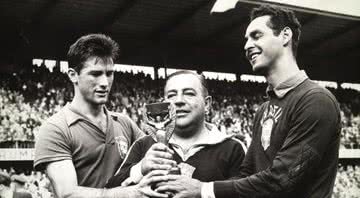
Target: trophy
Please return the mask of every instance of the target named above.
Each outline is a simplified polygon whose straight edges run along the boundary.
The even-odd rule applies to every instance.
[[[144,119],[146,124],[145,129],[153,139],[157,142],[164,143],[167,147],[171,137],[173,134],[175,127],[176,113],[174,105],[168,102],[161,102],[157,103],[153,103],[145,105]],[[180,169],[177,167],[173,167],[169,172],[169,174],[180,174]]]
[[[146,111],[145,112],[144,118],[146,125],[145,124],[145,129],[152,137],[156,142],[159,142],[164,144],[168,146],[168,143],[174,131],[176,114],[175,109],[169,102],[159,102],[161,103],[156,103],[146,104],[145,107]]]

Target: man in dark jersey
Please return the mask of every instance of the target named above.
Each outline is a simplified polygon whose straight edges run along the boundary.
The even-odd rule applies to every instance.
[[[142,192],[147,190],[151,194],[157,194],[149,188],[147,177],[137,186],[126,188],[103,189],[106,182],[115,172],[123,160],[131,144],[137,139],[144,135],[138,128],[127,116],[108,111],[105,106],[112,85],[114,73],[114,62],[119,50],[118,44],[109,37],[101,34],[91,34],[79,38],[70,48],[68,54],[69,69],[68,75],[74,87],[74,96],[71,102],[61,110],[43,123],[36,138],[34,167],[38,170],[45,170],[54,188],[57,197],[74,197],[78,198],[85,197],[144,197]]]
[[[220,198],[245,197],[276,197],[307,198],[312,197],[316,198],[331,197],[332,191],[337,170],[340,133],[340,116],[338,103],[333,95],[327,90],[309,79],[304,71],[300,70],[295,59],[300,33],[300,25],[293,12],[279,7],[265,5],[253,10],[251,14],[251,22],[247,28],[245,36],[246,40],[245,48],[246,56],[250,62],[254,72],[265,76],[268,83],[267,93],[269,100],[263,104],[256,113],[253,129],[253,138],[241,168],[241,173],[236,180],[218,181],[206,183],[201,183],[196,180],[174,175],[161,177],[167,182],[156,190],[160,191],[172,191],[177,193],[177,198],[184,197]]]
[[[127,177],[131,182],[136,183],[141,179],[142,175],[150,171],[144,164],[148,164],[151,160],[159,164],[160,167],[170,160],[175,161],[180,169],[180,173],[189,177],[198,179],[202,181],[224,180],[239,174],[239,169],[245,155],[244,149],[247,149],[240,141],[219,131],[215,125],[205,122],[205,115],[209,110],[211,103],[211,96],[209,96],[204,76],[190,71],[179,71],[170,75],[167,80],[164,90],[164,98],[168,101],[173,103],[176,115],[176,119],[174,133],[169,142],[169,147],[174,150],[173,155],[168,155],[164,152],[165,159],[159,153],[159,157],[152,160],[148,156],[157,151],[153,148],[159,146],[152,136],[147,136],[137,140],[131,148],[125,161],[121,166],[117,174],[109,180],[107,187],[112,187],[119,186]],[[171,168],[172,163],[168,163],[170,166],[166,168]],[[165,156],[174,157],[169,159]]]

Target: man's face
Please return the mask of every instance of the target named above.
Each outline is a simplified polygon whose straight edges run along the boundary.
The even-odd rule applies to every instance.
[[[205,113],[205,109],[207,104],[202,92],[202,86],[200,80],[195,76],[191,74],[180,74],[169,79],[166,84],[164,89],[165,97],[167,100],[175,104],[176,112],[176,125],[175,125],[177,129],[184,129],[190,127],[196,127],[204,122]]]
[[[277,35],[279,36],[274,35],[273,30],[266,24],[270,22],[270,16],[263,16],[256,18],[252,21],[247,28],[245,36],[246,42],[244,47],[246,54],[246,56],[253,68],[253,71],[257,73],[266,74],[269,70],[276,62],[283,49],[283,44],[281,38],[281,34]]]
[[[114,76],[113,74],[114,72],[113,68],[114,66],[112,60],[105,63],[100,58],[92,57],[85,62],[83,67],[78,75],[77,80],[77,85],[80,93],[84,100],[89,103],[94,105],[98,105],[103,104],[107,102],[109,93],[111,88]]]

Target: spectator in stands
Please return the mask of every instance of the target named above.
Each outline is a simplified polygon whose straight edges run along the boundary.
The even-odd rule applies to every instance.
[[[27,198],[32,198],[32,196],[25,188],[25,186],[26,182],[27,182],[25,177],[21,175],[12,175],[11,178],[13,188],[14,192],[17,192],[19,196],[16,197]]]
[[[243,163],[240,175],[241,179],[200,184],[198,181],[175,175],[163,176],[165,184],[156,190],[160,191],[173,191],[181,197],[208,197],[215,197],[219,198],[232,197],[330,197],[332,192],[337,169],[340,132],[340,116],[339,107],[335,98],[330,92],[309,79],[304,71],[300,71],[295,58],[300,34],[300,25],[293,12],[283,8],[267,5],[253,9],[250,23],[246,31],[245,37],[247,41],[244,48],[254,72],[264,75],[269,85],[267,91],[270,100],[260,107],[255,117],[253,131],[253,138]]]
[[[12,198],[13,196],[13,192],[11,188],[10,189],[11,180],[9,174],[0,170],[0,197],[3,198]]]
[[[124,158],[128,148],[135,140],[143,135],[136,125],[128,117],[107,110],[105,106],[112,85],[114,72],[114,62],[119,50],[117,43],[107,36],[100,34],[91,34],[79,38],[70,48],[68,54],[69,69],[68,74],[74,88],[74,96],[70,104],[66,105],[62,110],[44,122],[37,136],[34,165],[36,169],[41,170],[45,169],[55,190],[55,194],[60,198],[65,197],[142,197],[145,190],[155,195],[159,194],[149,188],[147,177],[135,187],[124,188],[103,189],[105,183],[115,172],[117,168]],[[40,107],[45,107],[42,99]]]

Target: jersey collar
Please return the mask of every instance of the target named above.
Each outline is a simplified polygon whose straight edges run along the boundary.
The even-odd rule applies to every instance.
[[[79,120],[89,120],[79,112],[72,108],[70,108],[70,104],[68,102],[64,107],[64,112],[67,125],[70,126]],[[104,110],[106,115],[109,115],[109,113],[106,107],[104,105]]]
[[[278,98],[282,98],[290,91],[309,78],[304,70],[302,70],[297,73],[281,83],[276,87],[275,88],[270,85],[269,84],[266,90],[268,96],[274,95],[278,97]]]

